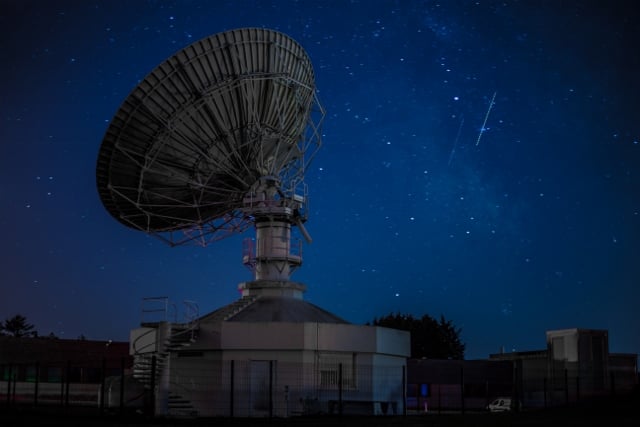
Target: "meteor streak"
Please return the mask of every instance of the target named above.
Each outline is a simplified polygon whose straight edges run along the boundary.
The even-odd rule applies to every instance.
[[[494,93],[489,104],[489,106],[485,116],[484,121],[480,129],[480,131],[475,145],[478,146],[482,135],[486,129],[485,126],[487,122],[490,112],[494,104],[494,102],[497,92],[494,92]]]

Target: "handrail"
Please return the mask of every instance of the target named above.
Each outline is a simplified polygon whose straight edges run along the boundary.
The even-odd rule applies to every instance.
[[[188,327],[184,329],[171,334],[169,338],[170,339],[174,338],[179,337],[182,335],[190,334],[191,333],[195,330],[197,325],[194,323],[190,323]],[[193,338],[193,336],[190,337]]]
[[[183,301],[185,308],[184,316],[187,323],[166,322],[167,308],[172,307],[177,318],[177,311],[172,303],[165,297],[144,298],[144,301],[161,302],[164,306],[165,322],[156,322],[148,329],[135,338],[132,343],[132,351],[135,358],[134,365],[137,370],[137,376],[146,386],[150,386],[150,381],[159,376],[166,367],[165,362],[172,351],[191,344],[194,340],[196,331],[199,326],[198,311],[198,306],[195,302],[187,300]],[[156,369],[153,373],[149,365],[149,358],[156,357]],[[143,313],[164,311],[156,309],[148,310],[143,309]],[[159,328],[166,329],[166,333],[159,334]],[[145,339],[151,342],[140,344]],[[152,338],[151,334],[156,334]]]
[[[147,331],[135,339],[132,344],[132,347],[134,351],[134,355],[141,354],[143,349],[145,349],[153,345],[157,345],[155,340],[151,343],[145,345],[142,349],[138,349],[136,343],[137,345],[138,341],[149,334],[157,332],[155,328],[152,328]]]
[[[185,311],[184,315],[186,323],[193,323],[198,319],[199,315],[199,308],[198,304],[194,301],[190,300],[182,300],[185,307]]]
[[[165,296],[157,296],[155,297],[146,297],[142,299],[141,308],[141,322],[145,323],[146,319],[146,315],[153,313],[153,314],[160,313],[162,321],[167,321],[167,318],[169,306],[169,298]],[[155,319],[156,322],[159,319]]]
[[[142,299],[141,310],[141,323],[156,323],[162,321],[178,322],[179,311],[176,303],[169,300],[169,297],[163,296],[147,297]],[[186,324],[192,322],[198,318],[199,314],[199,309],[198,305],[195,301],[187,300],[183,300],[184,310],[183,316]],[[149,316],[154,316],[154,319],[149,319]]]

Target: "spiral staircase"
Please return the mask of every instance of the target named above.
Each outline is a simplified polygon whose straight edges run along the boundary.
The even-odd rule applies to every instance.
[[[185,302],[187,308],[184,322],[172,322],[168,320],[169,310],[165,309],[147,308],[160,301],[164,303],[165,308],[170,307],[166,298],[154,298],[143,299],[143,320],[140,325],[148,330],[132,341],[131,350],[134,359],[133,364],[133,377],[138,381],[156,397],[161,393],[163,389],[167,390],[168,395],[160,398],[166,402],[159,407],[154,401],[156,412],[159,408],[165,415],[174,416],[196,416],[197,412],[189,400],[177,394],[170,391],[171,387],[160,387],[164,378],[169,379],[169,364],[171,353],[187,348],[196,341],[199,329],[199,323],[195,303]],[[154,320],[145,319],[151,312],[158,318]]]

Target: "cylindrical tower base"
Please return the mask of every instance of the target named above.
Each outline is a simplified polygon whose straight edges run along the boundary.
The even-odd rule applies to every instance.
[[[292,271],[300,265],[302,261],[300,256],[291,253],[291,224],[288,219],[276,219],[269,218],[256,220],[256,233],[255,280],[280,281],[288,281]]]
[[[268,296],[291,297],[299,299],[303,299],[303,294],[306,290],[306,286],[301,283],[289,281],[257,280],[249,282],[243,282],[239,284],[238,289],[242,292],[242,296]]]

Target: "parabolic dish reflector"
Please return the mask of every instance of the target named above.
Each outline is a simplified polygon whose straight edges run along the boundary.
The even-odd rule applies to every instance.
[[[318,128],[323,113],[316,99],[314,75],[310,60],[303,48],[290,37],[272,30],[249,28],[229,31],[202,39],[176,53],[152,71],[127,97],[109,125],[100,148],[97,165],[97,186],[102,202],[111,215],[127,226],[159,235],[175,245],[205,236],[212,240],[249,227],[252,221],[241,210],[243,198],[262,176],[277,177],[283,192],[295,193],[297,187],[303,184],[304,169],[320,144]]]

